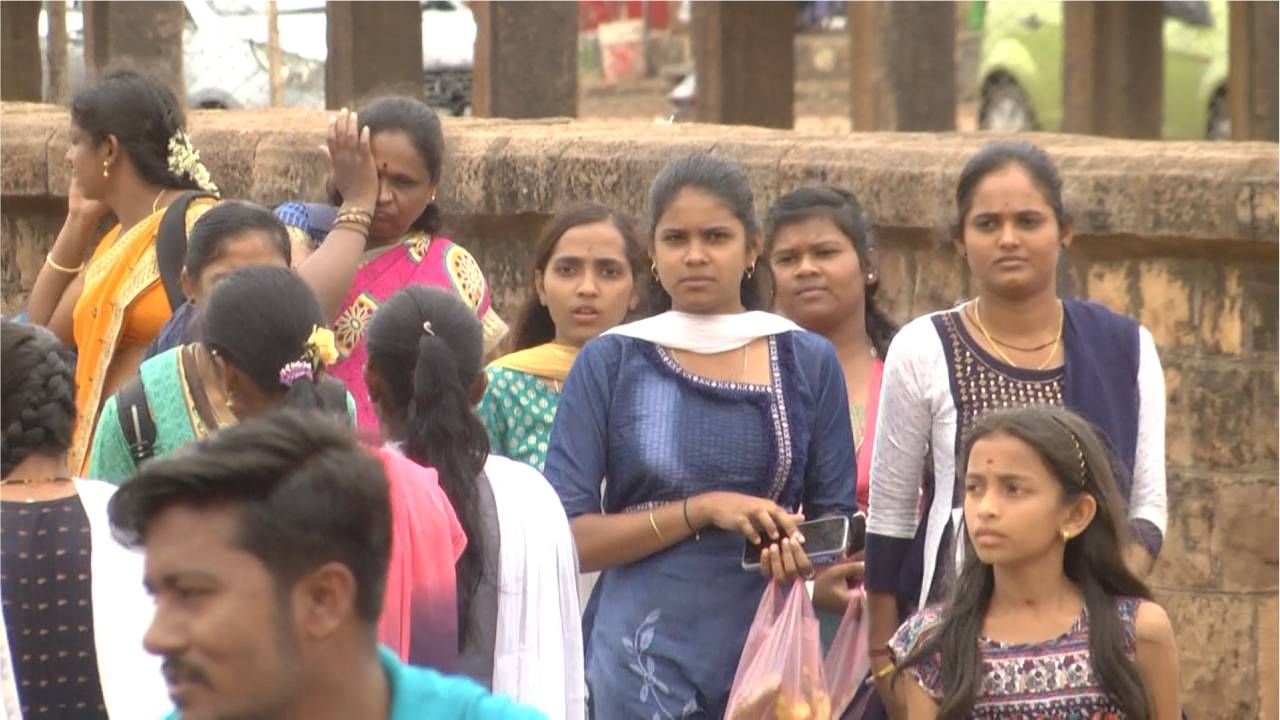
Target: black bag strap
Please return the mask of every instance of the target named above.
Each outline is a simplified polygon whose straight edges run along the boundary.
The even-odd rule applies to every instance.
[[[181,287],[180,277],[187,249],[186,213],[191,202],[201,198],[217,198],[213,194],[202,191],[188,191],[183,193],[168,206],[158,228],[156,244],[156,257],[160,276],[172,311],[187,301]]]
[[[151,414],[144,386],[140,377],[135,377],[124,385],[116,395],[118,419],[127,447],[136,468],[154,455],[157,436],[157,429]]]

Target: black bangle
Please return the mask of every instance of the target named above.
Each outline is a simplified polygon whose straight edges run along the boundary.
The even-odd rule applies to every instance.
[[[683,516],[687,526],[688,526],[696,541],[700,541],[700,534],[693,526],[690,520],[688,512],[688,507],[690,498],[686,497],[683,502]]]

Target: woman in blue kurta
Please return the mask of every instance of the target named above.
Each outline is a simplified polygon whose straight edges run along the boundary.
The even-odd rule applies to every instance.
[[[545,473],[557,491],[571,520],[583,571],[604,570],[586,612],[587,677],[594,718],[718,718],[723,716],[736,665],[767,578],[741,568],[744,540],[769,542],[763,554],[765,575],[779,580],[812,573],[794,524],[805,518],[853,512],[856,474],[844,378],[830,342],[772,314],[746,311],[760,302],[752,277],[762,242],[750,189],[740,167],[701,153],[671,162],[657,177],[649,194],[655,305],[672,309],[658,316],[619,327],[586,344],[567,379],[552,434]]]

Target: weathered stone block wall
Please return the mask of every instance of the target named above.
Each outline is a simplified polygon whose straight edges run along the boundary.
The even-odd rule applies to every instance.
[[[1150,583],[1173,617],[1181,650],[1184,699],[1193,718],[1277,718],[1277,471],[1277,300],[1277,145],[1132,142],[1033,134],[1060,164],[1078,236],[1060,273],[1071,292],[1133,315],[1151,329],[1161,352],[1167,380],[1170,523],[1165,549]],[[737,158],[751,175],[761,210],[780,194],[802,184],[826,181],[853,189],[873,216],[880,245],[882,284],[878,300],[900,321],[953,304],[969,293],[968,272],[942,239],[950,219],[954,183],[964,159],[983,138],[948,134],[859,134],[837,137],[736,127],[444,119],[450,153],[440,194],[452,235],[475,253],[494,288],[497,305],[509,318],[526,293],[530,247],[542,224],[556,208],[590,198],[639,215],[649,183],[666,158],[702,149]],[[43,106],[4,104],[0,113],[0,263],[5,311],[19,307],[61,223],[66,188],[66,112]],[[326,163],[319,151],[326,117],[317,111],[194,112],[192,137],[225,193],[270,204],[291,198],[319,199],[323,195]]]

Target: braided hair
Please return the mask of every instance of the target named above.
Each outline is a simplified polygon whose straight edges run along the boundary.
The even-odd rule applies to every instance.
[[[7,477],[15,467],[33,454],[58,456],[69,450],[76,413],[74,377],[69,353],[49,331],[40,326],[4,320],[0,322],[0,354],[4,359],[0,369],[0,418],[3,424],[3,434],[0,438],[0,476]]]

